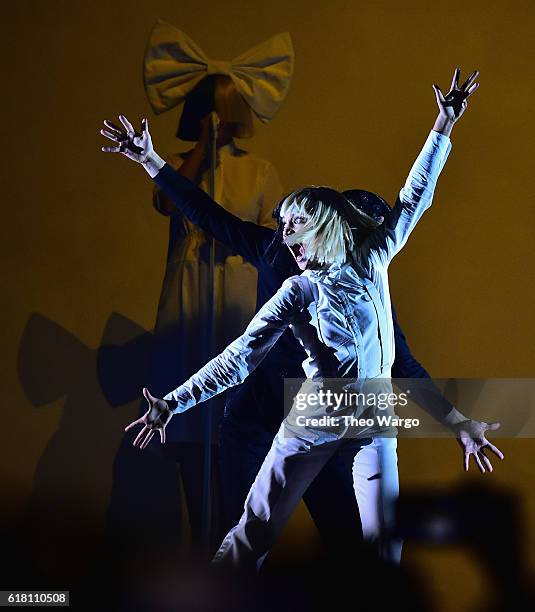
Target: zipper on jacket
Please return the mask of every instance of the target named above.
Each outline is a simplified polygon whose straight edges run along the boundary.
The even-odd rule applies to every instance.
[[[345,293],[341,288],[337,291],[342,307],[344,316],[348,327],[352,334],[355,347],[355,353],[358,376],[360,377],[361,371],[361,365],[362,361],[359,351],[361,348],[361,343],[359,343],[358,339],[361,335],[355,320],[355,318],[351,310],[349,301]]]
[[[381,353],[381,363],[380,368],[382,373],[384,365],[384,358],[383,341],[381,331],[381,327],[379,317],[379,312],[375,303],[373,297],[368,290],[368,288],[365,283],[364,288],[366,292],[370,299],[373,304],[376,315],[377,321],[377,325],[378,335]]]

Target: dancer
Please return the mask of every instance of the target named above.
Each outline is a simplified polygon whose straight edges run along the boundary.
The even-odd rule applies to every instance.
[[[278,35],[229,63],[211,60],[183,32],[159,20],[151,34],[145,57],[145,86],[150,103],[156,113],[166,112],[186,97],[178,134],[183,139],[198,139],[199,119],[210,110],[209,79],[214,79],[214,106],[226,119],[222,132],[237,128],[239,138],[250,134],[252,124],[243,99],[263,123],[271,118],[286,94],[293,67],[293,53],[289,34]],[[222,531],[226,532],[241,516],[244,501],[283,417],[283,378],[300,376],[304,353],[291,334],[286,332],[261,365],[243,384],[226,394],[225,414],[220,426],[219,457],[221,471]],[[193,238],[195,225],[259,269],[257,307],[271,297],[284,279],[299,272],[295,262],[281,241],[274,240],[270,251],[278,257],[279,265],[269,266],[270,258],[264,251],[266,232],[258,233],[250,222],[250,206],[239,205],[226,194],[239,192],[248,202],[251,194],[251,162],[245,169],[242,154],[221,159],[231,162],[221,174],[229,188],[217,192],[217,201],[235,215],[222,214],[217,203],[192,189],[189,183],[164,170],[156,177],[155,206],[162,213],[182,212],[192,224],[185,223]],[[191,348],[200,346],[198,339],[210,332],[209,326],[196,330],[190,320],[185,328],[171,325],[181,303],[189,304],[190,300],[180,299],[180,275],[191,270],[178,264],[177,219],[172,216],[168,265],[160,302],[157,329],[167,329],[165,350],[157,351],[148,383],[158,391],[167,389],[174,370],[174,379],[186,378],[200,366],[199,355],[195,356]],[[304,501],[325,544],[332,549],[342,540],[360,540],[362,528],[354,519],[357,510],[350,471],[338,454],[326,465],[304,495]],[[396,378],[419,379],[410,389],[412,399],[441,422],[452,428],[457,421],[466,421],[439,392],[426,371],[412,355],[392,309],[396,350],[392,374]],[[230,300],[234,311],[224,326],[227,340],[235,337],[246,324],[238,314],[246,315],[247,293],[233,275],[225,274],[225,297],[239,294],[239,299]],[[198,184],[206,153],[208,136],[205,122],[198,144],[185,162],[176,155],[167,161],[183,175]],[[354,192],[348,197],[355,198],[356,205],[370,215],[388,217],[391,210],[382,199],[369,192]],[[168,442],[192,435],[191,422],[200,416],[194,410],[169,424],[164,449],[175,445]],[[265,204],[275,196],[277,180],[263,181],[263,205],[259,225],[269,225]],[[192,492],[198,480],[195,469],[187,471],[191,476]],[[188,281],[184,294],[195,295],[194,284]],[[190,517],[201,516],[190,503]],[[274,172],[260,172],[258,176],[274,177]],[[339,500],[335,508],[329,501],[333,496]]]
[[[401,193],[401,197],[394,210],[394,212],[398,211],[397,217],[395,213],[387,226],[381,230],[374,233],[375,237],[382,235],[384,237],[386,246],[384,261],[380,261],[376,259],[375,264],[369,262],[374,258],[369,256],[367,262],[370,267],[371,276],[374,278],[374,282],[381,289],[379,299],[374,301],[374,306],[380,314],[377,318],[377,325],[385,326],[391,331],[392,322],[389,307],[389,300],[385,276],[386,266],[390,258],[396,249],[391,246],[400,247],[412,226],[404,217],[411,213],[413,216],[413,221],[417,220],[423,209],[429,203],[433,188],[433,180],[429,181],[427,187],[421,189],[422,193],[418,193],[411,181],[415,181],[418,177],[412,174],[408,181],[407,186]],[[447,136],[453,124],[460,116],[464,110],[464,106],[455,107],[455,113],[448,112],[448,108],[451,112],[451,104],[452,102],[455,106],[457,102],[465,100],[474,90],[476,86],[472,84],[478,74],[474,74],[460,90],[457,85],[452,90],[445,100],[438,90],[436,90],[441,112],[435,126],[435,131],[428,141],[427,146],[415,167],[416,171],[428,172],[436,175],[440,171],[441,163],[432,163],[436,161],[436,157],[443,157],[442,162],[444,162],[448,147],[445,145],[444,138],[447,142]],[[128,137],[123,140],[123,135],[112,126],[108,125],[111,131],[106,131],[108,136],[115,140],[122,141],[121,147],[111,147],[107,150],[124,152],[128,156],[143,162],[151,174],[155,175],[163,165],[163,161],[153,154],[146,154],[146,145],[150,140],[146,123],[143,137],[136,138],[130,125],[123,117],[122,120],[128,131]],[[142,422],[146,425],[136,440],[136,444],[140,444],[144,447],[156,429],[160,429],[161,436],[164,437],[164,427],[171,415],[168,406],[161,400],[156,400],[146,392],[146,397],[150,398],[151,408],[145,417],[144,417],[133,424]],[[188,402],[177,407],[177,410],[181,410],[187,407],[189,403],[204,399],[209,395],[222,390],[222,384],[214,378],[210,380],[211,388],[198,389],[200,392],[196,399],[189,397]],[[197,377],[192,377],[189,382],[190,386],[196,384],[192,381],[200,382],[202,376],[206,375],[215,368],[217,364],[221,365],[225,365],[225,357],[229,357],[229,348],[222,355],[205,367]],[[380,367],[383,375],[390,368],[392,359],[392,347],[387,341],[390,334],[383,335],[382,345],[383,353],[383,358],[387,360]],[[272,299],[259,313],[247,330],[255,329],[255,321],[258,322],[271,309],[268,307],[274,303]],[[327,207],[335,205],[336,200],[332,192],[323,190],[323,196],[327,197],[328,202]],[[234,370],[233,374],[234,378],[230,381],[228,379],[224,385],[236,384],[239,382],[239,378],[245,374],[245,371],[236,373]],[[281,291],[289,291],[297,298],[295,283],[290,282],[285,285]],[[388,235],[389,230],[394,232],[394,241],[401,239],[399,244],[389,245],[390,238]],[[322,274],[328,278],[329,274],[323,274],[325,270],[318,272],[317,281],[317,286],[320,287],[321,283]],[[306,262],[301,254],[296,254],[299,265]],[[289,221],[285,219],[285,228],[286,239],[290,235],[286,227],[287,223],[294,223],[293,219]],[[249,367],[255,361],[254,355],[258,356],[256,350],[251,353],[252,361],[248,363]],[[339,268],[345,272],[353,269],[350,265]],[[154,420],[154,415],[160,411],[163,411],[164,419],[161,414],[158,419]],[[370,358],[372,363],[367,365],[372,369],[378,365],[373,362],[375,358]],[[362,249],[363,245],[357,245],[357,251],[362,258]],[[425,163],[430,162],[430,166],[422,171],[421,165]],[[334,220],[340,216],[340,212],[332,212]],[[243,342],[247,334],[236,341],[232,344]],[[254,498],[253,491],[256,491],[254,486],[248,499]],[[288,324],[288,321],[282,321],[282,328]],[[181,391],[172,396],[181,397]],[[281,299],[280,291],[274,299],[276,303],[277,296]],[[293,195],[298,199],[303,193]],[[142,144],[141,150],[133,148],[138,146]],[[279,333],[274,335],[278,337],[283,330],[279,329]],[[458,77],[458,72],[454,78],[455,84]],[[287,199],[286,204],[291,210],[291,202],[289,205]],[[381,451],[375,450],[373,452],[377,455]],[[401,229],[399,232],[397,227],[401,224]],[[437,136],[437,133],[442,133],[442,137]],[[407,202],[402,198],[407,196]],[[412,196],[413,202],[408,201]],[[266,335],[262,336],[265,342]],[[324,263],[329,263],[327,258]],[[181,387],[183,392],[186,387]],[[370,244],[368,241],[362,244]],[[378,270],[383,266],[384,270]],[[303,481],[308,479],[304,476]],[[265,470],[263,466],[261,473]],[[312,227],[308,232],[313,231]],[[315,195],[311,195],[313,200]],[[300,228],[290,228],[291,230]],[[268,462],[266,459],[265,467]],[[360,455],[359,451],[356,456]],[[344,203],[346,199],[342,199]],[[346,246],[350,246],[349,242]],[[236,366],[236,362],[232,365]],[[373,249],[369,251],[372,253]]]

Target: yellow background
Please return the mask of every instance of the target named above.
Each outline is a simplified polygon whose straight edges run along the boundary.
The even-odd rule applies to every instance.
[[[148,115],[156,148],[162,155],[180,148],[174,137],[179,110],[154,118],[144,95],[141,72],[144,47],[153,23],[159,17],[183,29],[214,59],[229,59],[280,31],[290,31],[296,51],[295,74],[288,97],[271,125],[258,126],[254,139],[241,144],[275,164],[286,190],[308,184],[367,188],[393,201],[437,114],[432,86],[435,81],[447,92],[454,66],[462,67],[462,78],[477,67],[481,85],[452,136],[453,149],[439,183],[435,204],[392,267],[391,286],[400,321],[415,354],[436,377],[532,377],[535,351],[532,335],[534,229],[533,112],[533,40],[535,5],[530,1],[370,2],[250,1],[130,1],[20,1],[2,6],[3,85],[1,122],[3,221],[3,415],[1,453],[3,524],[15,524],[30,494],[37,462],[63,418],[68,393],[84,405],[70,417],[99,476],[98,487],[78,486],[96,525],[102,523],[111,485],[111,465],[124,427],[138,411],[136,402],[111,411],[94,377],[95,353],[111,313],[117,312],[147,331],[153,327],[167,249],[167,221],[151,209],[151,183],[141,168],[121,157],[101,154],[100,122],[121,112],[136,120]],[[453,441],[402,441],[399,446],[401,485],[446,485],[468,479],[507,485],[520,495],[529,551],[535,549],[533,440],[500,440],[507,457],[492,475],[462,475],[459,449]],[[35,408],[21,386],[17,358],[22,334],[31,313],[39,313],[76,338],[78,357],[56,356],[36,341],[36,357],[61,380],[58,398]],[[472,560],[457,550],[429,552],[408,544],[404,562],[420,568],[440,597],[440,609],[463,609],[486,596],[482,579]],[[304,509],[299,509],[273,554],[274,560],[305,555],[317,536]]]

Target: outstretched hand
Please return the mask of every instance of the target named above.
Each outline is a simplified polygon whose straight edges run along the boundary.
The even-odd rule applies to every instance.
[[[124,115],[119,115],[119,119],[123,127],[119,127],[108,120],[103,121],[106,129],[101,129],[99,133],[118,144],[114,146],[101,147],[103,152],[114,153],[121,153],[130,159],[139,163],[145,163],[154,151],[151,136],[149,132],[147,118],[143,119],[141,124],[142,132],[140,133],[135,131],[132,125]]]
[[[143,388],[143,394],[149,403],[149,408],[144,415],[127,426],[125,432],[137,425],[144,425],[133,442],[133,446],[137,446],[141,449],[145,449],[156,432],[159,431],[161,443],[165,443],[165,428],[173,416],[173,413],[165,400],[157,398],[151,395],[147,388]]]
[[[455,428],[458,437],[458,441],[463,451],[464,469],[468,472],[470,456],[473,456],[474,460],[482,473],[487,471],[492,472],[493,468],[489,459],[484,452],[489,450],[502,460],[504,459],[503,453],[486,439],[485,434],[488,431],[496,431],[500,426],[500,422],[490,423],[468,420],[458,424]]]
[[[469,96],[473,94],[479,86],[479,83],[475,82],[479,75],[479,71],[475,70],[460,87],[458,83],[460,75],[460,69],[456,68],[453,77],[450,90],[445,96],[438,85],[434,84],[433,88],[435,92],[437,103],[441,117],[453,124],[460,118],[466,109],[468,104],[467,100]]]

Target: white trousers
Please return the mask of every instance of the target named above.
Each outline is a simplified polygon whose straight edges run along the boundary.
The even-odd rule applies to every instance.
[[[230,530],[213,559],[213,563],[258,570],[309,485],[332,455],[337,452],[349,452],[354,455],[352,463],[353,484],[362,526],[363,538],[377,546],[380,555],[389,562],[399,563],[401,554],[401,542],[397,540],[387,540],[382,536],[393,526],[395,503],[399,493],[396,438],[374,438],[371,444],[357,438],[339,440],[317,445],[296,437],[285,437],[282,424],[261,467],[245,501],[243,513],[238,524]],[[336,505],[336,498],[331,502]]]

